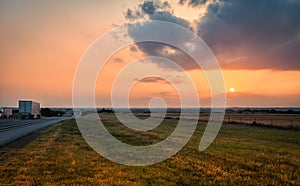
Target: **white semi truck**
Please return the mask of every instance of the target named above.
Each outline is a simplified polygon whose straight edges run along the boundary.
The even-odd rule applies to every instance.
[[[39,119],[41,117],[40,108],[40,103],[32,101],[27,101],[19,100],[19,117],[22,119]]]

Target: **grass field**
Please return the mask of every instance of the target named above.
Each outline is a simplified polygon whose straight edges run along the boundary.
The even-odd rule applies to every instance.
[[[192,185],[207,184],[236,185],[287,185],[300,185],[300,132],[296,131],[227,124],[223,125],[217,138],[209,148],[203,152],[198,152],[198,146],[205,127],[205,123],[199,123],[197,129],[188,144],[178,153],[171,158],[158,164],[142,167],[130,167],[111,162],[92,150],[83,139],[74,120],[69,120],[44,130],[32,138],[28,143],[20,145],[20,141],[0,149],[1,156],[0,161],[0,185],[61,185],[65,184],[102,185]],[[152,131],[140,133],[131,130],[118,123],[112,114],[102,114],[103,120],[109,131],[121,141],[136,145],[146,145],[155,143],[163,139],[170,134],[176,125],[177,120],[169,119]]]
[[[262,113],[254,114],[232,113],[226,113],[224,116],[224,121],[229,123],[250,124],[250,125],[254,123],[260,124],[266,126],[271,126],[279,128],[292,129],[300,130],[300,114],[266,114]],[[199,116],[199,120],[204,121],[208,121],[211,114],[207,113],[201,113]],[[177,119],[181,116],[180,115],[179,113],[167,113],[166,117],[169,118]],[[147,113],[140,113],[135,115],[144,116],[149,116],[149,114]],[[160,113],[156,116],[161,117]]]

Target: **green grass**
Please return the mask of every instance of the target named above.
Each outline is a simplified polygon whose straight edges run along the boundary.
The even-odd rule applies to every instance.
[[[287,184],[294,185],[299,185],[300,175],[300,131],[270,129],[224,124],[217,138],[209,148],[203,152],[198,152],[198,146],[206,124],[200,123],[188,144],[179,152],[171,158],[158,164],[141,167],[132,167],[116,164],[102,157],[91,149],[81,136],[74,120],[68,120],[43,131],[30,142],[20,148],[6,147],[0,149],[0,185],[70,185],[74,184],[93,185],[195,185],[203,184],[238,185],[252,184],[259,185],[283,185]],[[106,114],[103,120],[109,131],[121,141],[136,145],[146,145],[153,144],[167,137],[176,126],[176,120],[167,120],[157,128],[151,131],[141,133],[128,129],[117,122],[113,115]]]

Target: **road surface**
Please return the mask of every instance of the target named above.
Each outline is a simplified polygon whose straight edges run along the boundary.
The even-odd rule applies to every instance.
[[[68,119],[70,117],[52,117],[50,118],[46,118],[31,120],[0,120],[0,147],[6,144],[14,141],[33,132],[43,128]]]

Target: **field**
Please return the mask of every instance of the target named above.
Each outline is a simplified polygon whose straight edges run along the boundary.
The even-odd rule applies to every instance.
[[[0,149],[0,185],[61,185],[65,184],[100,185],[189,185],[210,184],[233,185],[287,185],[300,185],[300,131],[286,130],[242,125],[224,124],[217,138],[209,148],[203,152],[198,151],[199,142],[205,127],[205,123],[200,122],[193,136],[187,145],[179,152],[171,158],[155,165],[140,167],[130,167],[114,163],[102,157],[90,148],[81,136],[74,120],[68,120],[44,130],[38,134],[23,139]],[[113,114],[102,114],[103,121],[108,129],[115,137],[124,142],[136,145],[149,145],[162,140],[169,135],[177,124],[177,119],[168,119],[156,129],[143,133],[130,130],[117,122]]]
[[[232,123],[245,124],[250,125],[256,123],[254,124],[270,127],[270,126],[280,128],[292,129],[296,129],[299,130],[300,128],[300,114],[264,114],[260,113],[256,114],[248,114],[230,113],[226,113],[224,117],[224,121],[228,123]],[[210,114],[206,113],[201,113],[199,116],[199,120],[202,121],[208,121]],[[168,118],[177,119],[180,117],[178,113],[168,113],[167,116]],[[141,113],[139,114],[136,115],[143,116],[148,115],[150,114]],[[159,113],[157,116],[160,117]]]

